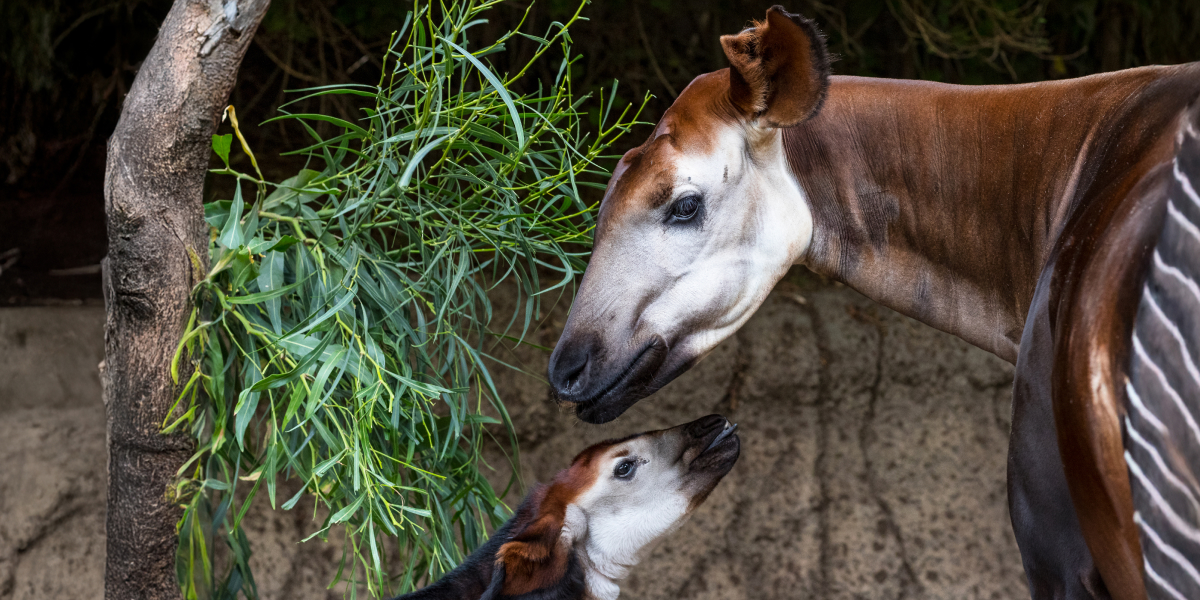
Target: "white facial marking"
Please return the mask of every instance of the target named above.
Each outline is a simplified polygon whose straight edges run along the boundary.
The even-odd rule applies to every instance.
[[[614,446],[600,458],[597,481],[568,508],[564,531],[571,530],[585,569],[589,597],[599,600],[614,600],[619,593],[619,583],[658,541],[680,526],[687,516],[691,498],[685,489],[687,466],[677,459],[671,444],[657,436],[642,436]],[[631,475],[622,477],[616,474],[622,462],[636,465]],[[586,531],[586,536],[579,536],[579,531]]]
[[[617,181],[608,191],[629,196],[606,196],[593,253],[563,334],[568,343],[589,340],[602,350],[589,356],[588,371],[598,373],[588,382],[610,383],[652,345],[667,350],[666,355],[654,355],[654,372],[645,374],[663,383],[708,353],[749,319],[779,279],[806,254],[813,237],[813,219],[806,197],[789,167],[780,130],[735,123],[715,124],[707,153],[696,152],[697,143],[660,138],[647,142],[645,152],[671,162],[669,169],[647,169],[648,160],[634,158],[620,176],[630,178],[628,186]]]
[[[807,200],[788,166],[779,129],[727,127],[719,136],[713,154],[704,157],[681,153],[676,165],[675,199],[698,193],[702,198],[704,212],[700,227],[664,226],[657,233],[660,249],[652,253],[655,270],[648,275],[646,284],[663,291],[640,315],[640,326],[665,337],[675,332],[672,350],[687,356],[703,356],[742,325],[765,298],[775,283],[805,254],[812,238],[813,222]]]

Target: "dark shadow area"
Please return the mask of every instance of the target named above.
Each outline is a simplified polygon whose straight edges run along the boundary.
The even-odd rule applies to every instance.
[[[119,118],[121,102],[171,3],[167,0],[81,0],[76,2],[13,0],[0,6],[0,306],[100,298],[99,263],[106,251],[103,210],[104,144]],[[993,0],[799,0],[786,7],[817,20],[839,60],[833,66],[836,74],[926,79],[968,84],[1025,82],[1083,75],[1139,65],[1177,63],[1200,56],[1200,4],[1190,0],[1040,1],[1022,3]],[[619,80],[617,100],[628,103],[654,93],[644,117],[653,122],[694,76],[726,66],[718,36],[739,31],[776,2],[757,0],[604,0],[585,7],[586,21],[573,28],[574,52],[584,57],[571,66],[576,89],[600,93]],[[392,32],[402,27],[411,3],[376,0],[276,0],[247,55],[231,100],[248,126],[276,115],[276,108],[293,97],[287,90],[337,83],[375,83]],[[492,13],[499,17],[480,25],[475,39],[493,39],[524,21],[522,31],[537,34],[570,17],[578,6],[573,0],[515,1]],[[285,177],[301,163],[278,155],[309,143],[293,124],[245,128],[269,178]],[[531,40],[515,37],[504,50],[487,58],[500,71],[529,57],[536,45]],[[290,109],[355,118],[356,107],[327,95]],[[555,77],[549,60],[525,85]],[[634,146],[642,135],[636,132],[623,143]]]

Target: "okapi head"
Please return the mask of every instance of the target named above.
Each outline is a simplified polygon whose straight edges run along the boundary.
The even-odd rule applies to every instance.
[[[744,323],[765,298],[773,286],[805,252],[812,233],[812,217],[801,190],[789,172],[780,130],[809,120],[820,109],[829,83],[829,61],[823,37],[811,22],[773,6],[765,20],[737,34],[720,38],[732,68],[698,76],[669,108],[646,142],[626,153],[616,168],[599,211],[593,253],[563,333],[550,360],[549,379],[559,400],[574,404],[581,420],[598,424],[612,419],[683,372]]]
[[[530,493],[511,520],[454,571],[431,586],[396,600],[476,600],[520,599],[599,600],[616,599],[619,583],[655,543],[680,526],[704,500],[734,465],[741,450],[735,426],[719,415],[710,415],[684,425],[599,443],[581,452],[549,485],[539,486]]]

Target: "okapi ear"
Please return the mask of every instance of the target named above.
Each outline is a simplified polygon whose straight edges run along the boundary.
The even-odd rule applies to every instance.
[[[568,562],[566,554],[561,548],[563,531],[561,519],[546,516],[532,522],[510,540],[500,547],[496,555],[496,571],[504,571],[501,590],[504,596],[516,596],[552,585],[564,576]],[[497,582],[493,577],[493,586]]]
[[[830,62],[823,36],[813,22],[801,16],[789,14],[780,5],[768,9],[765,21],[736,35],[721,36],[721,43],[730,62],[730,99],[735,106],[750,118],[761,119],[762,124],[772,127],[787,127],[799,124],[816,114],[825,98],[829,84]]]

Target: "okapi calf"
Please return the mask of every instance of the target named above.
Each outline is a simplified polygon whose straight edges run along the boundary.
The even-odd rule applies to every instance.
[[[741,445],[733,424],[715,414],[671,429],[652,431],[593,445],[576,456],[570,467],[558,473],[552,482],[532,490],[509,521],[451,573],[426,588],[395,599],[402,600],[616,600],[620,583],[654,543],[676,529],[707,497],[738,459]]]
[[[1139,68],[1070,80],[999,86],[958,86],[928,82],[832,76],[824,39],[811,22],[774,6],[760,24],[720,39],[732,67],[697,77],[673,102],[644,144],[626,153],[614,171],[598,215],[592,256],[549,366],[549,380],[559,400],[576,404],[577,415],[587,422],[606,422],[681,374],[742,325],[793,263],[840,281],[891,308],[1016,363],[1008,474],[1010,514],[1033,598],[1147,598],[1200,598],[1200,367],[1200,198],[1199,116],[1187,108],[1200,98],[1200,63]],[[1134,392],[1146,402],[1131,407]]]

